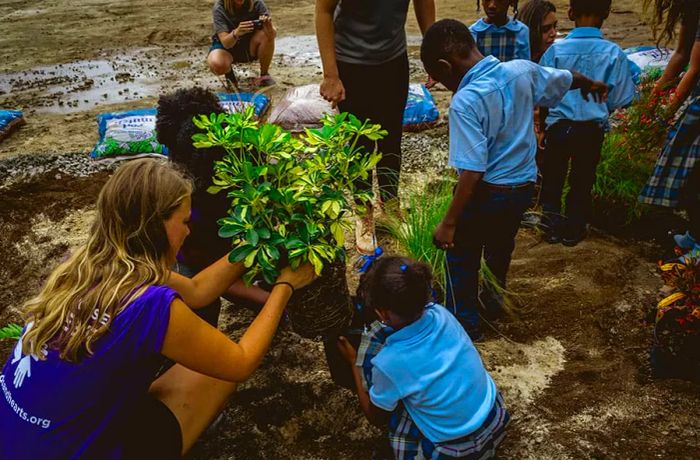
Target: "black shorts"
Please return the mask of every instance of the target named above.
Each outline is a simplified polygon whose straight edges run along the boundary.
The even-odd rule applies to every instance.
[[[222,49],[228,52],[232,55],[234,62],[239,63],[245,63],[254,61],[257,58],[250,55],[250,44],[253,34],[249,33],[240,38],[232,48],[225,48],[216,34],[212,35],[212,44],[209,50],[209,53],[217,49]]]
[[[182,455],[182,431],[178,420],[169,408],[162,402],[150,394],[146,394],[137,401],[129,412],[123,423],[118,435],[124,446],[124,459],[134,460],[139,459],[180,459]]]

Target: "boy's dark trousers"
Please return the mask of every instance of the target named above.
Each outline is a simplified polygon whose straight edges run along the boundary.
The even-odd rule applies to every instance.
[[[446,306],[468,331],[477,327],[479,323],[478,301],[479,297],[479,276],[482,254],[488,266],[503,288],[506,286],[506,277],[515,243],[515,238],[524,213],[530,207],[534,189],[534,183],[527,183],[515,186],[497,186],[480,182],[472,200],[462,214],[458,223],[454,240],[454,247],[447,252],[447,281]]]
[[[569,183],[570,189],[566,199],[566,207],[567,227],[576,231],[584,231],[590,217],[592,202],[591,193],[596,175],[596,169],[601,157],[601,151],[605,132],[597,121],[576,122],[572,121],[559,121],[546,130],[545,151],[542,163],[542,183],[541,200],[546,219],[555,226],[561,222],[561,211],[562,193],[570,164]]]

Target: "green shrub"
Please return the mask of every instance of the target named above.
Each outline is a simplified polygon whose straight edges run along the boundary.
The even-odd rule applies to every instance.
[[[248,270],[243,278],[249,282],[260,273],[269,284],[275,281],[282,266],[288,264],[295,268],[310,261],[319,275],[325,264],[344,259],[344,230],[349,228],[348,218],[358,203],[366,203],[371,197],[371,192],[356,190],[355,181],[366,178],[382,156],[377,152],[366,152],[358,147],[358,140],[364,137],[375,141],[386,134],[380,126],[361,121],[347,113],[324,117],[322,129],[308,129],[297,138],[277,125],[257,123],[252,108],[242,113],[202,115],[194,119],[195,124],[207,133],[193,135],[194,146],[200,148],[219,146],[227,151],[223,160],[215,164],[213,184],[208,190],[212,193],[226,190],[231,201],[229,215],[219,220],[219,236],[232,239],[232,250],[228,257],[233,262],[243,261]]]
[[[596,200],[625,213],[627,223],[643,215],[647,207],[639,203],[638,197],[652,171],[669,129],[674,114],[670,111],[668,102],[671,91],[654,92],[655,75],[645,77],[640,87],[640,97],[628,108],[613,115],[612,119],[613,129],[608,133],[604,142],[592,194]]]

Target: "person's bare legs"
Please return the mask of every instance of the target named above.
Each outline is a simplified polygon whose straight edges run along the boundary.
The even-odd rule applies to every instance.
[[[252,57],[258,59],[260,64],[260,76],[268,75],[274,53],[276,32],[274,31],[267,33],[263,30],[256,31],[251,39],[249,52]]]
[[[154,381],[148,392],[161,401],[173,412],[179,423],[182,431],[183,447],[183,455],[189,451],[204,431],[224,408],[236,388],[236,383],[228,382],[213,378],[188,369],[176,363],[171,369]]]
[[[215,75],[224,75],[231,71],[231,67],[233,63],[233,56],[227,51],[223,49],[216,49],[211,51],[207,57],[207,62],[210,69]]]

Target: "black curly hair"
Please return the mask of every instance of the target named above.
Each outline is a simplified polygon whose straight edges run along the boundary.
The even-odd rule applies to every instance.
[[[361,276],[357,294],[364,307],[371,309],[379,308],[388,310],[406,319],[414,318],[421,313],[430,299],[432,286],[432,273],[430,268],[427,264],[415,261],[407,257],[395,256],[386,256],[376,260],[369,270]]]
[[[208,187],[211,182],[214,162],[220,160],[226,152],[221,148],[198,149],[193,146],[192,135],[202,131],[194,125],[192,119],[198,114],[224,113],[215,94],[208,90],[197,87],[185,89],[179,89],[172,93],[160,96],[157,109],[156,129],[158,142],[164,145],[168,148],[171,161],[185,169],[194,181],[196,190]]]
[[[192,135],[202,132],[191,120],[197,115],[224,112],[215,94],[208,90],[196,88],[181,89],[169,94],[163,95],[159,98],[156,122],[157,140],[168,148],[170,160],[182,169],[189,175],[194,184],[191,202],[194,216],[196,210],[198,218],[192,220],[190,225],[191,233],[184,243],[182,248],[183,254],[187,254],[185,262],[198,269],[204,268],[225,254],[230,248],[230,241],[217,237],[218,229],[217,220],[226,215],[230,204],[225,193],[209,194],[206,189],[212,184],[214,162],[222,159],[225,153],[224,149],[219,147],[199,149],[193,146]]]
[[[510,6],[512,6],[514,11],[513,17],[518,20],[518,11],[519,13],[518,6],[518,0],[511,0],[510,2]],[[476,0],[476,9],[477,13],[480,13],[481,9],[481,4],[482,0]]]

